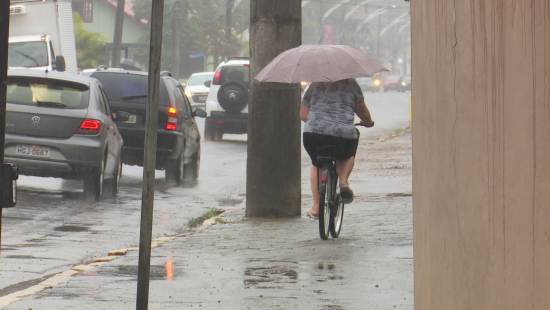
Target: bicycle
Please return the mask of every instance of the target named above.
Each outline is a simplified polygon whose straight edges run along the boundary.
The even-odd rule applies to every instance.
[[[336,172],[336,158],[332,156],[318,156],[317,159],[318,163],[322,163],[322,168],[321,181],[319,185],[319,228],[320,238],[323,240],[327,240],[329,236],[329,232],[332,238],[338,238],[341,230],[344,212],[344,203],[339,193],[337,194],[336,189],[338,182],[338,176]],[[323,151],[324,151],[330,155],[334,154],[335,145],[328,145],[318,148]],[[358,139],[360,134],[357,129]],[[361,126],[361,124],[354,124],[357,126]],[[319,176],[318,174],[317,180],[319,180]]]

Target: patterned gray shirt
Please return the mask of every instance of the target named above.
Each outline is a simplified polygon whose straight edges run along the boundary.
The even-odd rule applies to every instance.
[[[307,120],[304,126],[304,132],[309,132],[330,135],[350,139],[357,139],[357,134],[354,123],[355,111],[355,104],[364,101],[363,94],[355,79],[348,79],[335,82],[315,82],[310,85],[303,98],[301,104],[302,106],[310,108]]]

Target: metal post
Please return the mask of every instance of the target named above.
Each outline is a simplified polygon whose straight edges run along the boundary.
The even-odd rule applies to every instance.
[[[124,14],[125,0],[118,0],[117,5],[115,25],[115,30],[113,40],[113,58],[111,66],[116,68],[120,66],[120,59],[121,47],[123,28]],[[106,64],[107,66],[110,64]]]
[[[325,0],[319,0],[319,23],[320,33],[318,41],[317,45],[318,44],[322,44],[324,39],[324,31],[323,16],[324,12],[323,5],[323,1]]]
[[[377,48],[376,59],[379,63],[380,61],[380,34],[381,18],[381,14],[379,14],[378,17],[378,21],[377,38]]]
[[[151,19],[150,51],[149,68],[148,97],[146,111],[146,122],[143,177],[141,220],[139,254],[137,297],[136,310],[148,310],[149,284],[152,231],[154,195],[154,189],[156,158],[157,135],[159,100],[161,57],[162,33],[163,20],[164,0],[153,0]]]
[[[180,76],[180,26],[181,16],[180,11],[181,1],[177,0],[174,4],[173,11],[173,21],[172,19],[173,25],[173,49],[171,69],[173,76],[178,80]]]
[[[8,56],[9,20],[10,16],[9,13],[10,1],[0,1],[0,55],[3,55],[0,58],[0,147],[0,163],[4,163],[5,128],[6,113],[7,78]],[[2,206],[0,206],[0,248],[1,248],[2,214]]]

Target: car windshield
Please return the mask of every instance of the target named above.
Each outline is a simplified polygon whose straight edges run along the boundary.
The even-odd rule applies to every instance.
[[[208,81],[212,81],[214,74],[209,74],[207,75],[192,75],[189,79],[187,83],[187,86],[191,86],[204,85],[205,82]]]
[[[87,85],[75,82],[54,79],[20,76],[9,76],[7,88],[7,102],[13,104],[25,105],[41,107],[69,109],[84,109],[88,107],[89,93],[89,88]]]
[[[399,80],[400,77],[398,76],[388,76],[386,79],[386,80],[391,81],[395,81]]]
[[[39,42],[15,42],[9,43],[8,48],[8,67],[34,67],[47,66],[48,64],[47,44],[44,40]]]
[[[228,81],[239,81],[248,86],[249,80],[249,66],[241,65],[236,66],[225,66],[221,68],[220,85]]]
[[[148,84],[148,76],[139,74],[117,73],[110,73],[94,72],[91,77],[98,79],[102,84],[109,101],[114,101],[136,103],[146,104],[147,100]],[[170,104],[164,81],[161,78],[160,83],[160,106],[169,106]]]

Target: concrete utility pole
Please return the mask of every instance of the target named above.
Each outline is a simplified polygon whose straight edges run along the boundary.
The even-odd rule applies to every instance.
[[[172,19],[173,25],[173,49],[172,58],[171,71],[172,75],[178,80],[180,76],[180,30],[181,12],[180,14],[181,0],[176,0],[174,4],[173,11],[173,21]]]
[[[113,52],[112,50],[113,56],[112,63],[111,67],[115,67],[116,68],[120,67],[120,63],[121,57],[120,58],[121,50],[121,46],[123,30],[124,14],[125,0],[118,0],[117,5],[115,25],[115,30],[113,40]]]
[[[10,12],[9,14],[10,1],[0,1],[0,55],[4,55],[0,59],[0,146],[0,163],[4,163],[5,128],[6,112],[7,79],[8,55],[9,22]],[[2,206],[0,206],[0,249],[1,247],[2,216]]]
[[[246,217],[282,217],[301,216],[301,122],[299,117],[300,101],[300,84],[260,83],[252,78],[281,52],[301,45],[301,0],[250,0],[250,53],[251,57],[250,68],[250,86],[248,124],[248,143],[246,205]]]
[[[148,97],[146,111],[146,123],[144,157],[141,220],[139,251],[138,280],[136,310],[144,310],[148,309],[150,266],[153,214],[154,196],[154,186],[156,162],[157,134],[159,102],[161,55],[163,20],[164,0],[153,0],[152,4],[151,25],[149,70],[148,83]]]
[[[226,24],[225,39],[228,45],[229,45],[231,41],[232,27],[232,13],[234,0],[227,0],[226,9]],[[231,56],[226,48],[225,52],[225,56]]]

